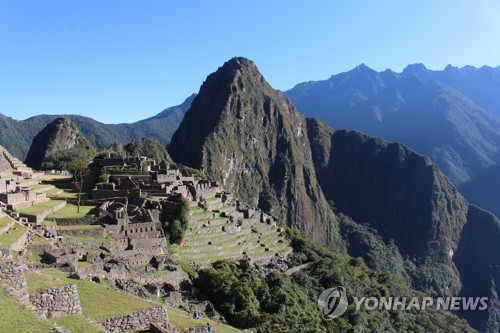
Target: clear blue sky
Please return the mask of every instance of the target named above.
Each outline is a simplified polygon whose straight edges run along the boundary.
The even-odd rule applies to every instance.
[[[53,0],[0,0],[0,113],[22,120],[37,114],[82,114],[108,123],[131,122],[152,116],[169,106],[176,105],[198,89],[206,77],[233,56],[244,56],[253,60],[274,88],[288,90],[299,82],[322,79],[364,63],[377,70],[389,68],[400,72],[408,63],[423,62],[428,68],[442,69],[449,63],[455,65],[500,66],[500,2],[496,0],[436,0],[296,1],[217,1],[161,1],[87,0],[83,1]]]

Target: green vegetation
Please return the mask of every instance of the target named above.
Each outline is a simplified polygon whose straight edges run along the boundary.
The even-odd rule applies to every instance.
[[[37,275],[29,278],[27,273],[28,288],[31,290],[36,290],[43,287],[48,288],[52,282],[54,285],[68,284],[72,284],[76,285],[81,303],[82,307],[83,315],[96,321],[100,322],[112,316],[121,315],[130,313],[155,306],[155,305],[133,296],[116,291],[101,284],[97,284],[89,281],[70,279],[62,272],[55,269],[45,269],[40,271],[50,276],[49,278],[43,278],[42,282],[34,281],[41,278]],[[54,278],[51,281],[50,277]]]
[[[181,165],[180,164],[180,168],[186,171],[186,173],[194,175],[196,178],[204,180],[207,180],[208,178],[204,172],[199,169],[187,166]]]
[[[236,333],[240,331],[240,330],[234,328],[211,320],[206,318],[202,318],[198,320],[192,318],[192,315],[186,312],[179,309],[168,306],[167,305],[167,309],[169,314],[169,320],[172,325],[180,332],[187,328],[194,326],[199,326],[206,325],[207,322],[212,324],[216,333]]]
[[[14,299],[8,296],[7,292],[0,286],[0,327],[2,332],[31,333],[46,333],[51,331],[52,327],[49,322],[35,316],[32,312],[21,305]]]
[[[390,332],[429,332],[436,331],[459,332],[473,332],[466,324],[453,315],[444,311],[369,311],[363,310],[356,312],[352,296],[405,296],[424,295],[409,288],[402,279],[386,273],[379,273],[368,268],[361,259],[355,259],[344,254],[336,253],[325,247],[316,244],[296,231],[287,230],[295,251],[295,260],[300,263],[309,263],[308,267],[290,276],[275,272],[270,274],[265,278],[246,261],[238,263],[230,261],[214,262],[213,267],[200,271],[195,283],[209,298],[230,323],[238,327],[255,327],[258,333],[270,332],[362,332],[371,331]],[[349,306],[344,315],[331,321],[324,321],[316,305],[318,295],[325,289],[343,285],[348,292]]]
[[[366,264],[373,269],[382,272],[388,272],[394,275],[404,277],[406,281],[410,281],[407,275],[404,266],[404,261],[398,249],[393,241],[386,243],[378,233],[376,229],[372,228],[368,225],[364,225],[358,224],[348,217],[342,214],[338,214],[342,238],[346,245],[349,255],[356,257],[362,257]]]
[[[36,205],[24,208],[19,210],[18,212],[21,213],[31,215],[37,215],[42,213],[46,211],[47,209],[52,208],[60,204],[66,202],[63,200],[48,200],[50,201],[43,202]]]
[[[179,260],[179,264],[182,269],[189,275],[193,278],[198,276],[198,274],[194,268],[192,267],[191,266],[188,261],[184,260]]]
[[[26,271],[24,272],[26,279],[29,293],[35,293],[45,289],[64,285],[73,284],[65,280],[58,279],[54,279],[53,277],[43,274],[37,274],[30,271]]]
[[[48,125],[35,136],[32,143],[26,158],[27,165],[38,170],[42,169],[44,170],[53,169],[62,170],[66,163],[77,160],[83,160],[87,162],[91,160],[96,153],[95,149],[89,141],[80,132],[75,124],[67,117],[65,118],[58,118]]]
[[[11,223],[12,223],[12,219],[11,219],[7,217],[3,217],[5,218],[0,218],[0,229],[4,228],[5,227]]]
[[[50,321],[54,326],[63,327],[67,329],[72,333],[101,333],[102,331],[96,327],[86,320],[84,316],[74,314],[76,315],[69,315],[61,317],[50,319]]]
[[[80,206],[80,212],[78,212],[78,206],[70,203],[67,203],[65,207],[59,210],[53,214],[49,215],[49,217],[58,218],[71,218],[90,217],[94,217],[97,215],[99,210],[97,206]]]
[[[189,222],[189,205],[188,201],[184,198],[180,197],[180,201],[176,204],[174,208],[168,207],[164,205],[161,218],[163,226],[166,236],[172,244],[174,243],[179,244],[184,237],[185,232]]]
[[[132,156],[145,156],[149,158],[154,159],[158,162],[163,161],[170,163],[173,161],[164,146],[156,139],[152,138],[139,138],[141,139],[134,140],[125,146],[124,149]]]
[[[60,230],[87,230],[98,229],[102,229],[102,226],[100,225],[69,225],[67,226],[58,226],[57,228]]]
[[[16,223],[9,230],[9,231],[4,233],[0,235],[0,248],[8,248],[16,241],[26,232],[26,228],[25,227],[21,225]]]
[[[73,179],[73,183],[77,192],[78,192],[77,199],[77,212],[80,213],[81,200],[84,183],[84,177],[90,168],[88,168],[89,160],[84,156],[75,156],[63,164],[63,168],[71,173]]]

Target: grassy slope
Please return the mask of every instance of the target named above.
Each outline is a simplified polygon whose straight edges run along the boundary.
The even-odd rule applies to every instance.
[[[0,235],[0,248],[7,248],[18,239],[23,235],[26,230],[26,228],[16,223],[13,227],[11,227],[8,233],[3,233],[5,234]]]
[[[0,288],[0,331],[3,332],[30,333],[42,333],[50,332],[52,327],[50,323],[34,316],[32,312],[22,306],[14,299],[8,296],[6,292],[3,288]]]

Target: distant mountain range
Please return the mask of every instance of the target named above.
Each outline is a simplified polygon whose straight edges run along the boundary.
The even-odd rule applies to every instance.
[[[185,113],[190,106],[195,95],[193,94],[185,100],[182,104],[168,108],[153,117],[129,124],[103,124],[91,118],[75,115],[66,115],[74,122],[89,141],[98,149],[105,149],[116,141],[125,144],[142,137],[150,137],[158,139],[162,145],[166,146],[170,141],[171,137],[183,118]],[[61,116],[62,115],[40,115],[21,121],[0,114],[0,144],[4,146],[13,155],[23,160],[26,158],[27,153],[34,138],[45,126]],[[116,118],[119,120],[119,113]]]
[[[500,161],[500,74],[498,68],[482,67],[478,69],[470,66],[459,68],[449,66],[443,71],[427,70],[423,64],[409,65],[401,74],[388,70],[378,73],[364,65],[359,66],[351,71],[332,76],[329,80],[301,83],[285,93],[306,116],[317,117],[326,121],[331,127],[354,129],[392,141],[401,142],[432,158],[455,184],[459,185],[469,181]]]

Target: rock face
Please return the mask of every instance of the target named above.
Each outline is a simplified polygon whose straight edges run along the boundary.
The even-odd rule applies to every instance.
[[[482,296],[490,297],[487,311],[462,311],[458,314],[469,322],[470,325],[482,332],[500,332],[500,301],[498,296],[500,292],[500,221],[490,213],[483,210],[473,205],[470,205],[467,214],[467,222],[462,231],[458,250],[454,256],[454,260],[461,274],[461,278],[463,286],[459,296],[471,296],[475,297]]]
[[[66,285],[47,289],[35,294],[30,294],[30,301],[35,309],[38,311],[44,312],[47,317],[58,317],[73,314],[82,314],[82,310],[77,290],[75,285]]]
[[[417,269],[415,273],[408,272],[413,286],[434,294],[457,293],[460,288],[460,279],[459,274],[449,254],[457,250],[462,228],[467,220],[468,204],[451,183],[430,160],[397,143],[391,143],[356,132],[343,130],[335,131],[319,120],[312,119],[308,121],[310,138],[318,178],[327,199],[333,201],[338,211],[353,218],[357,223],[367,223],[386,239],[394,242],[403,258],[413,258]],[[424,267],[434,270],[436,275],[419,276]]]
[[[306,120],[281,93],[271,88],[259,72],[254,63],[244,58],[233,58],[207,78],[184,118],[178,130],[174,134],[168,149],[175,162],[202,169],[210,179],[218,180],[226,190],[234,193],[245,205],[258,206],[279,220],[306,232],[316,241],[333,244],[339,241],[335,217],[329,208],[316,179],[307,132]]]
[[[87,139],[80,132],[75,124],[68,118],[58,118],[47,126],[40,132],[36,135],[30,148],[26,160],[26,164],[31,167],[38,170],[47,169],[61,169],[64,161],[68,160],[73,156],[79,156],[90,159],[95,155],[95,150]]]

